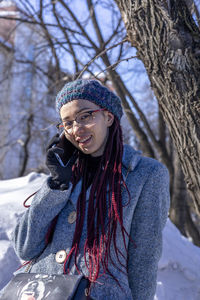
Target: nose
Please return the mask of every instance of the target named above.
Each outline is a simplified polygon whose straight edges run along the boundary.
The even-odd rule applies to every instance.
[[[75,121],[77,120],[74,120],[71,130],[72,133],[75,134],[78,132],[79,132],[83,129],[84,125],[77,122]]]

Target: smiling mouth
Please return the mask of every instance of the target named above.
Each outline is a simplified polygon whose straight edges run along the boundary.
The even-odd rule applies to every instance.
[[[88,136],[90,137],[87,137],[83,139],[81,139],[77,141],[79,145],[85,145],[86,144],[91,140],[92,136]]]

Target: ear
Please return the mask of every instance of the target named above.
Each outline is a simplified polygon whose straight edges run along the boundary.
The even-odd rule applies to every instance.
[[[111,112],[107,111],[105,111],[106,115],[106,120],[108,128],[109,127],[113,124],[114,120],[114,116]]]

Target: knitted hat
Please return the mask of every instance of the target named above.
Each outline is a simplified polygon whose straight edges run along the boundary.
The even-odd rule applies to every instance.
[[[59,112],[62,106],[67,103],[74,100],[80,100],[82,99],[90,101],[94,103],[102,108],[105,108],[112,113],[119,119],[121,118],[123,113],[120,98],[110,90],[99,82],[99,81],[91,79],[80,79],[67,83],[58,94],[56,98],[56,110]]]

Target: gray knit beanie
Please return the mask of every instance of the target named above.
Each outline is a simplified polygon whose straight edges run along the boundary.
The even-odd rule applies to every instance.
[[[93,79],[80,79],[67,83],[58,94],[56,98],[56,109],[58,113],[62,106],[70,101],[82,99],[90,101],[94,103],[102,108],[105,108],[116,116],[120,120],[123,114],[122,109],[120,98],[110,90],[98,81]]]

